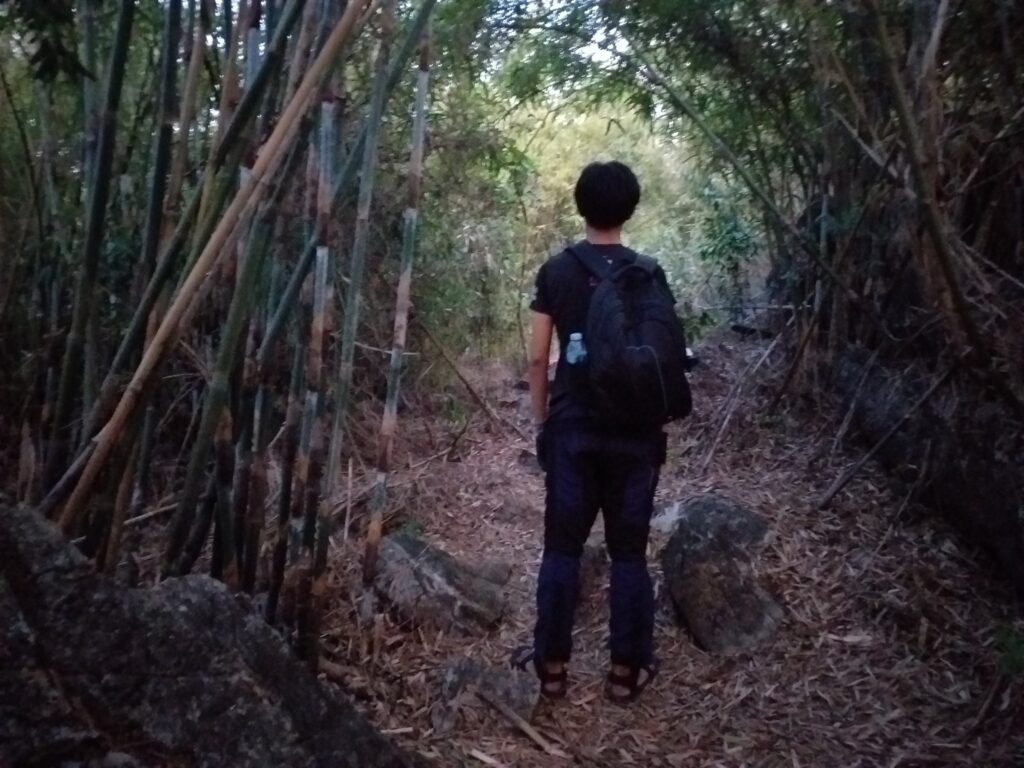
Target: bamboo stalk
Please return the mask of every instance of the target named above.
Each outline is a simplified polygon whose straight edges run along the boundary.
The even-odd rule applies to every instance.
[[[93,173],[99,140],[99,123],[97,77],[98,70],[97,51],[96,17],[101,4],[100,0],[83,0],[79,17],[79,30],[81,37],[79,48],[79,54],[85,71],[80,78],[80,84],[83,116],[82,177],[81,181],[83,194],[89,195],[93,181]],[[88,197],[83,201],[83,207],[88,211]]]
[[[242,48],[241,39],[248,16],[248,0],[239,0],[238,23],[225,37],[225,62],[217,113],[217,122],[212,141],[210,145],[208,165],[214,165],[213,159],[223,142],[227,126],[232,120],[236,107],[240,101],[239,88],[238,59]],[[201,201],[198,216],[199,221],[203,221],[207,216],[217,216],[217,210],[209,205],[209,198],[215,178],[215,174],[205,174],[201,184]],[[193,251],[198,250],[201,244],[193,242]],[[225,14],[229,9],[225,5]]]
[[[192,42],[185,84],[181,100],[178,135],[164,203],[163,224],[163,231],[161,235],[161,252],[166,251],[166,243],[175,227],[174,213],[177,209],[189,156],[188,142],[190,129],[195,118],[199,82],[202,72],[202,63],[206,55],[206,43],[210,28],[213,0],[198,0],[193,21],[195,32]]]
[[[168,173],[176,108],[175,100],[176,80],[182,4],[181,0],[170,0],[167,7],[163,44],[159,92],[159,104],[158,131],[154,141],[153,158],[153,176],[151,181],[144,228],[141,261],[142,276],[147,281],[154,267],[162,220],[165,193],[167,189]]]
[[[382,7],[380,40],[375,65],[374,83],[367,119],[367,137],[364,149],[356,220],[350,259],[349,274],[336,382],[334,423],[332,429],[331,466],[336,474],[342,440],[341,426],[347,414],[354,367],[354,352],[362,298],[362,289],[369,235],[369,225],[377,162],[378,137],[389,77],[388,60],[394,35],[396,5],[394,0],[387,0]]]
[[[267,471],[270,432],[268,423],[272,407],[273,390],[268,377],[261,376],[255,361],[255,355],[265,330],[265,324],[269,310],[256,314],[251,321],[248,355],[243,368],[243,392],[255,391],[252,408],[252,435],[249,480],[248,505],[245,516],[245,537],[242,556],[243,589],[251,593],[255,588],[256,575],[266,517],[266,507],[269,490]],[[280,242],[284,226],[282,217],[278,215],[271,242],[267,242],[267,247]],[[272,302],[276,291],[277,269],[272,272],[267,295]]]
[[[396,292],[393,341],[387,378],[387,393],[381,422],[376,460],[377,476],[371,502],[371,518],[368,530],[363,563],[363,579],[366,584],[372,583],[376,570],[376,562],[383,525],[383,516],[387,501],[387,485],[397,424],[398,401],[407,334],[412,272],[422,179],[430,63],[429,30],[425,34],[421,48],[415,101],[410,160],[408,176],[408,195],[404,223],[399,280]]]
[[[82,358],[86,326],[93,308],[100,253],[105,233],[105,214],[110,191],[111,169],[114,154],[118,114],[135,9],[135,0],[122,0],[107,75],[102,119],[92,187],[89,193],[85,240],[77,278],[72,320],[66,341],[63,364],[53,419],[50,447],[43,481],[48,487],[66,468],[75,398],[81,391]]]
[[[152,375],[178,331],[180,322],[191,306],[193,298],[205,281],[207,273],[214,264],[224,241],[229,237],[243,211],[255,193],[265,185],[264,177],[273,174],[281,164],[282,156],[298,128],[299,119],[307,107],[310,97],[321,81],[328,67],[348,38],[348,34],[366,1],[358,0],[350,4],[334,29],[323,50],[314,62],[262,150],[246,183],[238,192],[187,277],[155,334],[127,388],[108,422],[91,442],[95,447],[61,516],[62,527],[67,531],[83,509],[99,471],[105,463],[124,426],[125,421],[137,405],[142,388]]]
[[[267,331],[258,354],[258,364],[262,367],[266,365],[273,347],[291,311],[300,288],[312,266],[315,254],[316,238],[315,233],[309,239],[267,326]],[[385,105],[404,75],[406,67],[416,48],[429,21],[436,0],[423,0],[416,15],[408,26],[405,38],[390,66],[385,94]],[[335,179],[331,196],[331,207],[335,207],[354,179],[362,157],[369,130],[370,116],[366,115],[358,136]]]
[[[191,532],[188,542],[183,551],[179,568],[182,574],[186,574],[191,571],[202,552],[212,527],[217,500],[216,473],[210,473],[207,478],[205,490],[202,499],[198,519]],[[168,508],[175,509],[177,505],[173,504]]]
[[[326,402],[323,372],[325,361],[324,349],[328,328],[334,325],[328,315],[333,309],[333,287],[328,279],[331,270],[331,253],[329,248],[331,196],[333,177],[336,115],[337,107],[332,92],[325,94],[321,109],[320,138],[317,159],[316,210],[315,234],[318,239],[316,278],[314,282],[314,299],[310,346],[310,362],[307,377],[307,393],[313,396],[313,411],[308,415],[316,421],[309,459],[310,471],[305,504],[304,545],[311,551],[314,545],[318,505],[320,500],[325,450],[323,420]],[[325,495],[330,496],[333,491],[333,477],[328,477]]]
[[[911,171],[921,204],[925,226],[934,247],[940,270],[944,278],[950,298],[965,336],[983,361],[988,362],[987,346],[975,324],[972,314],[960,287],[955,265],[955,257],[946,234],[946,227],[935,196],[934,186],[926,176],[924,150],[910,103],[900,79],[890,38],[877,0],[867,0],[876,27],[879,46],[884,63],[887,81],[894,100],[900,128],[903,135]]]
[[[948,224],[936,197],[934,180],[929,178],[926,168],[925,150],[908,97],[900,80],[890,37],[877,0],[867,0],[875,24],[889,87],[893,96],[914,182],[917,187],[926,230],[934,247],[934,252],[954,310],[964,336],[970,346],[970,351],[977,359],[985,377],[989,379],[1010,408],[1019,416],[1024,415],[1024,404],[1003,372],[993,362],[989,345],[976,323],[969,303],[960,285],[956,257],[947,233]]]
[[[285,420],[282,430],[283,436],[281,489],[278,501],[278,512],[273,556],[265,617],[269,624],[276,623],[278,603],[282,588],[287,560],[289,523],[291,511],[291,497],[293,476],[298,448],[302,395],[305,371],[301,346],[295,343]]]
[[[215,515],[215,548],[211,571],[213,576],[222,580],[233,591],[238,588],[239,574],[235,550],[230,496],[233,471],[233,461],[232,440],[233,424],[229,408],[225,405],[221,405],[217,414],[215,462],[216,490]]]

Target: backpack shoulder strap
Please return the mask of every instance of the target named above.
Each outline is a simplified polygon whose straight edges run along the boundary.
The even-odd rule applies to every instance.
[[[581,240],[567,249],[583,266],[587,270],[600,280],[605,279],[610,276],[611,268],[603,256],[586,240]]]
[[[655,275],[660,265],[652,258],[641,254],[637,254],[633,265],[642,269],[651,276]]]

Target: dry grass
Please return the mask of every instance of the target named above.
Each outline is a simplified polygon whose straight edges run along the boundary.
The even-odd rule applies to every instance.
[[[995,637],[1001,624],[1024,626],[1009,597],[949,529],[893,493],[874,464],[846,487],[826,513],[813,508],[822,491],[857,458],[856,450],[833,446],[838,418],[830,409],[763,415],[780,360],[769,359],[756,382],[747,383],[705,475],[698,472],[720,425],[720,410],[738,375],[765,352],[765,342],[737,342],[724,335],[704,346],[706,365],[693,379],[700,414],[672,430],[671,451],[657,498],[662,503],[711,490],[743,501],[766,518],[772,531],[757,566],[788,612],[784,627],[772,644],[754,653],[729,658],[705,654],[676,626],[661,597],[656,639],[663,673],[637,704],[623,709],[605,701],[602,686],[606,663],[606,584],[593,585],[578,615],[570,696],[559,704],[542,703],[534,724],[542,735],[570,757],[551,756],[485,705],[465,707],[454,731],[437,732],[432,717],[441,710],[432,674],[450,657],[468,655],[503,665],[512,646],[528,641],[532,630],[534,581],[541,549],[542,479],[522,453],[530,447],[478,417],[451,452],[423,464],[423,459],[447,448],[451,429],[440,420],[405,420],[405,444],[395,453],[413,467],[399,473],[393,501],[403,520],[422,526],[427,536],[461,557],[514,562],[507,620],[492,636],[470,639],[400,626],[390,617],[360,622],[354,601],[358,554],[350,542],[335,550],[332,605],[326,621],[325,647],[333,668],[376,724],[403,744],[445,766],[798,766],[1024,766],[1024,683],[1002,672]],[[489,374],[488,394],[510,419],[516,414],[515,394]],[[665,537],[655,535],[650,546],[654,570]]]

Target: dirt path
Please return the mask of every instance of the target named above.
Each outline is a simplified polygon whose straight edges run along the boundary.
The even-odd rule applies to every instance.
[[[408,470],[396,486],[396,504],[433,540],[460,557],[509,560],[516,567],[509,587],[510,613],[499,631],[480,641],[404,629],[389,622],[356,630],[356,610],[342,587],[328,622],[328,644],[364,708],[385,731],[442,765],[591,766],[1024,766],[1024,685],[1002,673],[999,628],[1015,621],[1010,599],[949,530],[891,493],[872,466],[842,492],[829,512],[817,512],[814,501],[857,456],[834,446],[837,419],[830,413],[763,415],[771,382],[748,385],[706,475],[699,471],[718,426],[715,416],[740,372],[766,351],[763,343],[720,338],[702,351],[708,364],[693,380],[700,415],[672,431],[669,459],[658,494],[659,504],[714,490],[746,503],[766,518],[773,532],[758,562],[759,571],[787,609],[785,626],[770,646],[751,654],[726,658],[702,653],[674,622],[661,594],[656,638],[663,674],[636,705],[625,709],[606,703],[601,689],[606,665],[606,583],[592,585],[577,621],[570,697],[557,705],[543,703],[535,722],[538,730],[573,758],[549,756],[487,709],[467,709],[454,732],[437,734],[430,716],[438,701],[432,674],[446,659],[466,655],[504,665],[510,648],[529,639],[533,618],[533,591],[540,554],[542,478],[523,451],[530,446],[490,426],[469,430],[458,449],[461,461],[437,460]],[[336,557],[337,582],[345,583],[356,559],[349,549]],[[657,557],[666,537],[655,534],[650,551],[658,584]],[[509,400],[508,389],[488,393]]]

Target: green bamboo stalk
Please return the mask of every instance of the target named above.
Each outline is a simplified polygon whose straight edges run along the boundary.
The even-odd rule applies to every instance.
[[[302,558],[300,594],[307,595],[300,603],[297,621],[297,641],[300,657],[306,659],[315,672],[319,657],[319,618],[322,607],[323,588],[314,578],[315,546],[318,534],[321,541],[325,541],[329,535],[328,517],[320,512],[325,448],[324,417],[326,397],[323,372],[325,356],[324,347],[329,312],[333,310],[333,288],[327,277],[331,269],[331,253],[328,245],[332,186],[333,150],[335,145],[336,107],[332,93],[327,93],[322,104],[319,149],[317,154],[318,170],[316,222],[314,230],[318,239],[310,345],[310,361],[307,377],[307,417],[313,421],[312,437],[309,456],[309,477],[304,501],[303,540],[304,554]],[[325,500],[332,495],[332,484],[329,480]]]
[[[105,96],[97,157],[94,165],[93,184],[89,194],[85,241],[77,279],[71,326],[68,334],[54,414],[50,448],[44,473],[44,486],[49,487],[66,468],[75,398],[81,391],[83,350],[86,327],[93,307],[100,252],[105,232],[105,215],[109,194],[118,115],[135,7],[135,0],[122,0],[107,75]]]
[[[141,262],[141,274],[147,282],[155,265],[164,208],[164,200],[168,185],[167,176],[171,158],[171,150],[176,109],[177,58],[180,39],[182,0],[170,0],[167,6],[163,42],[159,89],[159,105],[158,128],[153,147],[152,179],[150,185],[143,236]],[[182,129],[187,135],[187,125]]]
[[[217,499],[216,473],[210,473],[207,478],[206,488],[202,498],[198,518],[182,554],[181,570],[184,575],[191,571],[202,552],[211,531]]]
[[[99,0],[84,0],[79,17],[79,32],[81,36],[79,50],[82,65],[85,71],[80,78],[80,83],[83,118],[82,174],[81,179],[83,193],[88,195],[93,183],[93,172],[98,144],[99,122],[97,82],[96,75],[98,71],[97,50],[96,19],[100,4]],[[82,201],[84,209],[88,210],[88,199]]]
[[[225,61],[217,113],[217,120],[213,138],[210,144],[208,164],[213,166],[213,158],[222,144],[227,125],[232,121],[236,106],[240,102],[239,89],[238,58],[242,48],[241,38],[248,17],[247,0],[239,0],[238,23],[232,32],[227,32],[225,36]],[[214,175],[205,175],[200,186],[201,196],[199,220],[203,221],[207,216],[218,216],[218,211],[209,205],[209,198],[213,191]],[[199,244],[193,242],[193,251],[199,250]],[[225,12],[229,13],[229,8],[225,5]]]
[[[258,392],[254,358],[262,333],[262,313],[256,311],[250,320],[246,343],[246,355],[242,370],[238,411],[246,419],[237,439],[236,454],[236,471],[233,486],[233,492],[236,544],[242,571],[242,589],[248,592],[253,592],[266,495],[265,460],[262,450],[265,446],[265,416],[266,392],[262,389]],[[260,217],[254,226],[248,244],[245,260],[255,258],[254,251],[263,251],[258,257],[265,261],[270,249],[272,224],[270,215]],[[275,211],[280,202],[280,191],[286,187],[282,184],[277,198],[272,204]],[[261,285],[259,295],[261,302],[265,294]]]
[[[285,182],[301,155],[298,149],[293,149],[271,199],[263,206],[255,222],[248,252],[242,262],[221,340],[214,380],[219,383],[216,389],[212,384],[208,392],[206,405],[216,407],[228,400],[230,383],[236,366],[239,342],[248,322],[247,318],[255,301],[269,248],[269,232],[276,212],[287,187]],[[200,478],[215,425],[211,425],[212,418],[205,406],[199,429],[195,438],[178,511],[174,520],[165,563],[169,573],[180,575],[187,564],[185,558],[175,567],[175,558],[181,557],[182,547],[192,525]],[[239,464],[247,463],[252,422],[249,418],[240,427],[239,458],[232,465],[237,467],[229,497],[234,502],[232,511],[237,521],[233,528],[235,539],[231,542],[237,554],[241,549],[248,492],[248,470]],[[248,403],[237,410],[242,415],[251,410],[251,396]],[[235,561],[242,562],[242,556],[238,554]],[[243,223],[235,229],[245,229]]]
[[[301,345],[295,341],[285,421],[282,429],[281,482],[272,566],[265,616],[268,623],[276,624],[277,609],[282,587],[287,560],[292,485],[298,449],[300,420],[305,368]]]
[[[331,194],[333,179],[335,132],[337,108],[334,96],[334,88],[331,93],[326,93],[321,106],[319,144],[317,155],[318,170],[315,233],[318,239],[317,254],[317,267],[314,297],[314,313],[310,351],[311,363],[307,379],[308,392],[316,391],[312,417],[317,422],[310,454],[310,478],[305,502],[304,545],[311,551],[315,540],[317,510],[319,505],[325,449],[322,419],[325,410],[326,398],[323,375],[325,361],[324,346],[326,330],[331,325],[327,314],[333,310],[333,286],[326,276],[332,272],[329,246],[330,228]],[[323,282],[321,286],[321,261]]]
[[[267,452],[269,448],[270,432],[268,421],[271,414],[273,390],[268,377],[261,377],[255,361],[255,354],[263,335],[269,314],[269,307],[276,295],[278,271],[275,261],[270,279],[270,284],[265,293],[268,298],[266,311],[255,315],[251,322],[251,342],[243,369],[243,390],[255,390],[252,420],[252,441],[249,477],[248,506],[245,515],[245,537],[241,560],[243,589],[248,592],[254,591],[262,538],[265,525],[267,500],[269,493],[269,483],[267,477]],[[284,229],[284,218],[278,215],[272,238],[267,244],[269,248],[281,241]]]
[[[320,419],[323,382],[323,344],[329,258],[329,249],[322,245],[317,251],[315,268],[312,277],[312,299],[310,329],[307,346],[306,375],[306,385],[299,450],[296,462],[295,483],[292,501],[292,523],[293,531],[307,547],[311,547],[311,526],[308,520],[308,491],[310,483],[313,453],[322,441],[323,426]]]
[[[383,515],[387,502],[387,485],[397,424],[398,399],[404,359],[410,304],[410,294],[422,179],[430,66],[430,43],[427,31],[421,49],[415,104],[411,154],[408,176],[408,200],[405,212],[399,281],[396,292],[393,340],[387,379],[387,393],[381,422],[376,462],[377,475],[371,501],[371,520],[369,526],[363,564],[363,583],[372,583],[376,570],[377,557],[383,526]]]
[[[369,234],[369,221],[377,162],[378,136],[389,77],[388,62],[394,34],[395,0],[387,0],[382,7],[380,40],[375,67],[375,77],[367,121],[368,132],[365,144],[355,227],[351,255],[336,384],[334,421],[332,427],[331,453],[332,457],[330,464],[336,472],[339,462],[342,440],[341,426],[347,414],[353,374],[355,344],[362,298],[362,288]]]
[[[218,404],[219,410],[216,427],[215,446],[215,467],[216,485],[214,553],[211,563],[211,575],[223,581],[233,591],[238,588],[239,575],[234,543],[233,524],[231,512],[231,487],[233,472],[233,462],[232,437],[233,428],[230,410],[227,404],[222,401]]]
[[[170,0],[164,30],[159,89],[159,107],[158,128],[153,147],[153,174],[150,185],[143,235],[143,244],[139,270],[140,285],[147,283],[154,270],[158,245],[164,230],[165,196],[177,195],[179,191],[169,189],[168,172],[170,165],[174,123],[176,112],[175,96],[177,75],[177,55],[179,50],[182,5],[181,0]],[[145,410],[142,437],[125,471],[135,478],[135,491],[130,493],[132,508],[144,504],[149,484],[149,459],[157,416],[154,403],[150,403]],[[108,550],[112,548],[115,559],[120,542],[119,525],[126,511],[120,505],[124,498],[119,487]],[[80,449],[90,438],[91,420],[87,419],[87,423],[80,436]],[[83,400],[90,405],[85,411],[91,412],[99,397],[99,392]],[[186,136],[188,129],[185,123],[182,129]],[[136,468],[142,470],[135,475]]]

